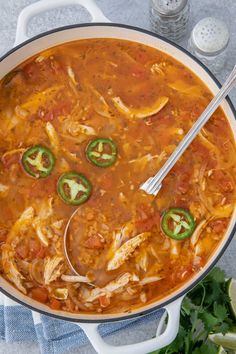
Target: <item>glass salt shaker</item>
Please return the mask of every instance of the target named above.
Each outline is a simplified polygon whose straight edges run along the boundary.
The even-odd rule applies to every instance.
[[[186,32],[189,17],[190,7],[188,0],[150,0],[150,18],[153,31],[169,39],[174,40],[178,40],[182,38]]]
[[[193,29],[190,38],[188,42],[188,50],[205,64],[214,74],[218,74],[224,66],[226,58],[227,52],[227,48],[229,41],[229,31],[225,23],[217,18],[210,17],[206,17],[198,22]]]

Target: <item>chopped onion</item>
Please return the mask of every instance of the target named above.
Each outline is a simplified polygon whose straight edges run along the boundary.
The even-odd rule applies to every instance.
[[[53,289],[52,296],[55,298],[59,300],[66,300],[68,297],[68,289],[66,288],[58,288],[54,290]]]

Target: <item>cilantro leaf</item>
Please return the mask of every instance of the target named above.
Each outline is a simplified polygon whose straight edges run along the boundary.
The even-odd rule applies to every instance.
[[[224,283],[225,281],[226,276],[225,272],[221,269],[217,267],[215,267],[207,276],[203,281],[203,282],[212,281],[213,281],[217,283]]]
[[[207,342],[205,343],[199,347],[198,347],[194,350],[192,354],[217,354],[218,350],[216,345],[209,341],[205,341]]]
[[[210,332],[214,326],[215,326],[219,323],[219,319],[214,316],[210,313],[209,312],[205,312],[200,314],[199,315],[200,319],[203,321],[205,329]]]
[[[195,305],[188,296],[186,296],[183,301],[182,306],[182,310],[188,315],[190,315],[191,310],[194,309],[198,309],[198,306]]]
[[[222,305],[215,302],[213,307],[214,309],[214,314],[217,318],[223,322],[228,316],[228,311],[225,305]]]

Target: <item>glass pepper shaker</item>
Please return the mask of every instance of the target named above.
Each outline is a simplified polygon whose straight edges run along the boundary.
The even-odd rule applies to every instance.
[[[227,51],[227,47],[229,42],[229,30],[224,22],[216,18],[210,17],[206,17],[198,22],[193,29],[190,38],[188,42],[188,50],[205,64],[214,74],[218,74],[224,66],[226,58]]]
[[[174,40],[178,40],[182,38],[186,32],[189,17],[190,7],[188,0],[150,0],[150,18],[153,31],[169,39]]]

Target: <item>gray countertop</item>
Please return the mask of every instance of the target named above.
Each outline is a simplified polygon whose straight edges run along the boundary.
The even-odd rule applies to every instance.
[[[228,59],[224,69],[218,78],[222,82],[232,68],[235,63],[236,53],[236,27],[232,27],[236,16],[236,0],[205,0],[197,1],[191,0],[191,16],[188,34],[180,43],[182,46],[186,46],[188,36],[191,29],[198,19],[210,15],[222,18],[230,27],[231,39],[228,51]],[[129,24],[143,28],[150,29],[149,16],[149,0],[97,0],[98,4],[105,14],[111,21]],[[29,24],[28,35],[32,36],[53,28],[65,25],[89,21],[89,16],[87,12],[80,7],[68,6],[68,7],[47,12],[31,20]],[[35,1],[33,0],[0,0],[0,56],[12,47],[14,40],[17,16],[23,7]],[[114,344],[123,344],[130,343],[151,337],[155,332],[156,324],[153,322],[135,329],[126,329],[108,337],[108,341]],[[224,255],[219,262],[219,266],[225,269],[229,276],[236,276],[236,262],[235,258],[236,252],[236,236],[234,238]],[[28,343],[21,343],[7,344],[0,342],[0,353],[23,354],[28,353],[33,354],[40,353],[36,344]],[[72,354],[78,353],[85,354],[91,354],[96,352],[88,345],[76,351],[70,352]],[[231,95],[232,101],[236,106],[236,89]]]

